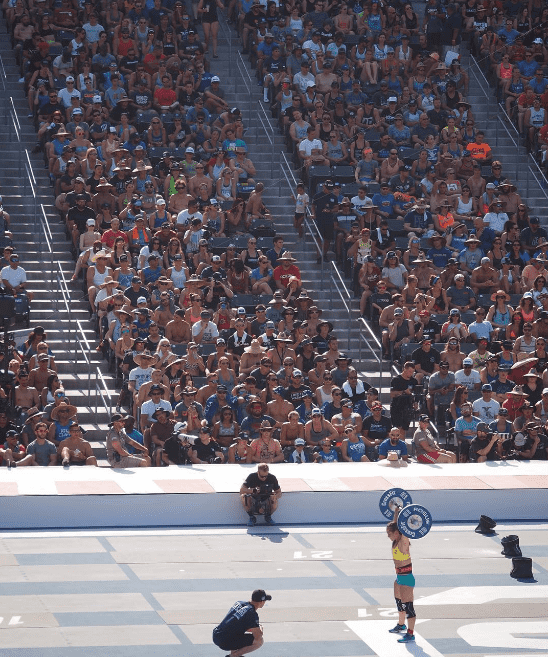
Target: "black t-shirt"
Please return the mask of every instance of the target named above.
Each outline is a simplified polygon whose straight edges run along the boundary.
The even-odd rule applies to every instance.
[[[196,455],[199,460],[208,462],[211,459],[217,456],[215,452],[220,452],[221,450],[220,446],[213,440],[212,440],[206,445],[198,438],[192,448]]]
[[[265,375],[263,374],[260,367],[257,367],[250,372],[250,376],[255,378],[256,382],[256,387],[260,390],[265,389],[267,384],[267,378],[271,371],[270,368]]]
[[[502,443],[503,454],[507,457],[510,453],[514,453],[518,459],[523,458],[520,453],[528,451],[533,447],[533,442],[530,437],[526,437],[526,441],[524,445],[520,447],[516,447],[513,438],[509,438]]]
[[[129,299],[133,307],[137,307],[137,299],[142,296],[148,300],[151,297],[147,289],[141,286],[136,292],[131,285],[124,291],[124,296]]]
[[[244,349],[250,345],[252,340],[251,336],[244,331],[244,335],[240,337],[235,333],[229,337],[227,344],[227,348],[230,353],[233,353],[241,357],[244,352]]]
[[[280,488],[277,478],[273,475],[270,472],[265,480],[261,480],[256,471],[248,476],[244,483],[247,488],[260,488],[260,496],[267,497]]]
[[[432,373],[434,370],[434,366],[440,362],[440,352],[432,346],[428,352],[426,352],[421,347],[415,350],[412,354],[412,360],[417,364],[421,366],[422,370],[428,373]]]
[[[307,386],[302,385],[298,388],[290,385],[285,394],[287,400],[293,404],[296,408],[302,402],[304,398],[307,394],[311,393],[311,389]]]
[[[248,630],[259,626],[259,618],[254,606],[250,602],[238,601],[231,608],[223,620],[213,631],[214,637],[218,642],[228,642],[232,639],[238,638]]]
[[[316,218],[317,222],[321,224],[327,224],[334,221],[333,210],[338,204],[337,198],[334,194],[321,191],[313,197],[313,203],[315,208]]]
[[[469,454],[469,458],[471,462],[476,462],[478,458],[477,450],[483,450],[488,446],[490,442],[489,438],[484,439],[480,439],[476,436],[470,443]],[[495,442],[487,455],[487,460],[491,461],[499,459],[496,449],[496,444]]]
[[[429,338],[433,341],[435,341],[435,336],[440,334],[440,327],[437,321],[431,319],[423,328],[423,336]],[[415,324],[415,333],[419,332],[420,326],[420,321]]]
[[[368,438],[371,440],[384,440],[387,438],[392,427],[392,423],[388,417],[381,415],[379,421],[376,421],[372,414],[366,417],[363,423],[363,430],[368,432]]]
[[[542,433],[538,434],[539,441],[534,455],[531,460],[548,460],[548,455],[547,451],[548,447],[548,436]]]
[[[391,380],[391,390],[396,391],[401,391],[410,390],[413,392],[415,387],[419,386],[418,382],[413,375],[408,381],[401,374]],[[392,399],[392,402],[395,402],[400,399],[399,403],[403,403],[403,401],[411,403],[413,399],[412,395],[405,395],[396,397]]]
[[[86,230],[86,223],[89,218],[96,220],[96,214],[94,210],[85,206],[81,211],[78,207],[73,207],[68,211],[67,218],[75,223],[77,228],[80,233],[84,233]]]

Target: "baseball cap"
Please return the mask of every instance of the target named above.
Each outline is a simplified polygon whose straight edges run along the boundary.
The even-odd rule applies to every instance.
[[[473,360],[470,358],[465,358],[463,361],[463,365],[468,365],[472,366],[473,364]]]
[[[102,101],[102,99],[100,95],[95,95],[92,100],[94,104],[95,103],[101,103]]]
[[[93,218],[89,218],[86,222],[86,225],[89,226],[94,226],[95,224],[95,220]]]
[[[424,414],[423,414],[419,416],[419,421],[422,422],[430,422],[430,419],[428,415]]]
[[[399,316],[403,315],[403,309],[399,308],[396,308],[394,311],[394,316],[398,315]]]
[[[302,438],[297,438],[294,443],[296,445],[304,445],[306,444],[304,439]]]
[[[261,589],[256,589],[258,590],[254,590],[252,594],[252,598],[251,598],[253,602],[259,602],[268,601],[272,600],[272,596],[267,594],[266,593],[265,591]]]
[[[477,431],[482,431],[486,433],[491,433],[489,429],[489,427],[485,422],[481,422],[477,425],[476,430]]]
[[[492,392],[492,388],[491,384],[487,383],[488,384],[483,384],[481,389],[483,393],[484,392]]]
[[[142,296],[137,299],[137,304],[144,303],[148,302],[144,296]]]
[[[218,76],[214,76],[211,78],[211,82],[220,82],[220,78]]]
[[[515,434],[514,439],[514,444],[519,447],[521,447],[525,445],[526,441],[526,439],[524,435],[520,432],[519,432]]]

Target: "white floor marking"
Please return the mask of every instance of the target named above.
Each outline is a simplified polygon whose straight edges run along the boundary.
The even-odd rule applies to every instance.
[[[415,605],[443,605],[466,604],[482,604],[504,599],[525,599],[548,598],[548,585],[522,586],[492,586],[470,587],[458,587],[427,596],[415,601]]]
[[[415,631],[416,640],[414,644],[403,644],[398,643],[398,639],[400,635],[391,634],[387,631],[394,626],[394,621],[374,620],[366,620],[364,621],[345,621],[345,623],[367,646],[373,650],[378,657],[409,657],[413,653],[419,654],[423,657],[444,657],[441,653],[434,648],[428,641]],[[417,625],[427,621],[427,619],[417,620]],[[418,648],[412,648],[414,645]]]
[[[548,622],[542,621],[533,622],[521,621],[506,621],[504,622],[491,622],[470,624],[460,627],[457,631],[460,636],[472,646],[477,647],[513,648],[533,650],[546,650],[548,630]],[[513,636],[517,634],[542,634],[544,638],[530,638],[519,636]]]

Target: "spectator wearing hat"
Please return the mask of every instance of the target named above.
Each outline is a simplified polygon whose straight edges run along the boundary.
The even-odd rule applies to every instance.
[[[469,335],[471,341],[478,342],[482,339],[488,340],[489,344],[492,340],[494,333],[491,323],[485,320],[486,313],[483,307],[478,307],[475,311],[475,321],[470,323],[468,327]]]
[[[465,275],[459,273],[454,276],[454,282],[447,290],[447,296],[450,308],[465,312],[476,306],[476,300],[475,295],[471,287],[465,285]]]
[[[508,438],[512,431],[512,423],[508,421],[508,411],[504,406],[500,406],[497,416],[494,421],[489,424],[489,431],[497,434],[504,439]]]
[[[134,403],[137,403],[137,397],[141,386],[151,380],[154,365],[156,361],[156,357],[147,352],[141,351],[141,352],[133,355],[133,361],[136,366],[129,372],[128,383],[128,389],[133,395],[134,399]],[[144,344],[144,340],[141,337],[141,339]]]
[[[286,460],[287,462],[292,463],[306,463],[312,461],[312,457],[310,449],[306,447],[306,441],[302,438],[297,438],[294,442],[294,450],[290,452]]]
[[[488,425],[495,420],[499,410],[500,404],[492,398],[492,387],[490,383],[482,384],[481,391],[482,397],[473,402],[472,406],[474,415],[480,418],[480,420]]]
[[[517,418],[524,417],[527,415],[528,419],[532,419],[532,410],[530,415],[527,409],[532,408],[529,403],[525,404],[527,400],[528,395],[523,391],[522,386],[516,385],[507,395],[507,399],[503,402],[502,407],[508,410],[508,420],[513,423]],[[523,425],[523,420],[521,420],[519,424]],[[523,413],[524,409],[527,413]]]
[[[83,430],[77,422],[70,424],[68,437],[61,441],[58,446],[57,451],[63,467],[67,467],[71,465],[78,465],[97,466],[97,461],[92,449],[90,443],[82,438]]]
[[[425,235],[434,230],[434,225],[433,218],[425,199],[422,198],[418,200],[404,216],[404,229],[409,232],[413,231],[416,235]],[[432,260],[432,255],[428,251],[427,257]],[[443,239],[439,235],[440,240]],[[438,268],[438,264],[434,263]],[[430,239],[432,240],[434,236]]]
[[[370,409],[371,413],[363,419],[362,428],[363,439],[367,446],[366,453],[370,461],[374,461],[378,460],[378,453],[377,449],[380,444],[387,439],[392,428],[392,421],[384,414],[384,410],[381,402],[377,400],[371,403]]]
[[[393,378],[391,382],[390,396],[391,400],[390,413],[392,422],[394,426],[407,430],[410,425],[414,411],[414,400],[415,388],[419,386],[418,380],[414,377],[415,369],[415,364],[411,361],[406,361],[403,366],[401,374]]]
[[[34,296],[32,292],[26,290],[27,277],[25,269],[19,266],[19,256],[16,254],[12,254],[9,259],[9,266],[3,267],[0,273],[0,277],[5,290],[8,294],[15,296],[26,296],[26,297],[30,303],[32,301]]]
[[[360,434],[362,430],[362,419],[359,413],[354,411],[354,406],[351,400],[347,398],[341,401],[341,407],[339,413],[332,414],[330,420],[332,425],[339,434],[340,437],[347,426],[355,427],[356,433]]]
[[[415,334],[413,321],[405,317],[403,308],[396,308],[394,311],[393,320],[389,325],[386,334],[385,354],[388,354],[388,347],[390,347],[391,353],[391,357],[399,353],[403,344],[407,344],[414,341]],[[383,344],[385,335],[383,331]]]
[[[508,438],[502,442],[501,450],[503,460],[530,460],[534,456],[539,442],[538,429],[533,429],[533,426],[537,427],[536,423],[531,423],[530,429],[515,433],[513,436]],[[531,438],[534,434],[535,438]]]
[[[344,438],[341,444],[341,453],[342,461],[347,462],[369,462],[366,452],[367,447],[362,437],[358,433],[356,429],[351,425],[347,425],[343,430]]]
[[[366,399],[367,391],[371,388],[370,384],[365,381],[362,382],[358,377],[358,373],[356,369],[349,367],[346,381],[339,383],[335,381],[335,377],[333,377],[334,385],[340,385],[343,394],[343,398],[350,399],[354,405]]]
[[[145,467],[150,466],[151,462],[150,458],[147,453],[147,448],[131,438],[126,432],[125,425],[126,416],[120,413],[116,413],[111,417],[110,428],[106,436],[106,445],[107,459],[111,467],[118,468]],[[131,455],[126,449],[130,446],[144,454],[141,456]]]
[[[274,422],[272,418],[268,419],[266,417],[261,422],[258,431],[259,436],[252,441],[249,449],[248,458],[248,463],[269,463],[284,462],[284,457],[283,452],[279,441],[273,438]],[[251,418],[247,417],[242,424],[242,430],[247,430],[247,421]]]
[[[497,400],[501,404],[505,401],[507,394],[514,388],[514,383],[509,379],[510,367],[509,365],[500,364],[498,361],[497,363],[496,378],[491,383],[493,391],[493,398]]]
[[[53,443],[58,447],[61,441],[68,437],[69,437],[69,428],[74,422],[73,418],[77,417],[77,408],[68,402],[69,401],[65,398],[60,404],[52,409],[50,416],[52,423],[49,428],[48,433],[48,440]]]
[[[215,392],[206,399],[204,407],[205,407],[204,413],[205,419],[209,426],[220,419],[219,414],[220,409],[227,405],[235,411],[237,410],[237,399],[232,396],[225,385],[218,385],[218,378],[216,374],[215,376],[216,382]],[[207,382],[211,385],[213,376],[211,374]],[[203,399],[204,395],[200,394],[200,399]]]
[[[205,309],[200,312],[200,320],[192,325],[191,331],[194,342],[198,344],[213,344],[219,336],[219,332],[217,326],[211,320],[211,312]]]
[[[159,409],[165,410],[169,413],[171,413],[171,406],[169,399],[165,399],[166,395],[169,397],[169,393],[165,386],[158,384],[154,384],[148,387],[148,393],[147,391],[148,400],[141,405],[140,412],[140,430],[144,433],[146,428],[150,426],[151,423],[156,421],[155,412]],[[141,388],[148,385],[145,383],[141,385]]]
[[[5,436],[5,440],[0,448],[0,466],[5,462],[7,468],[14,467],[30,466],[34,464],[34,456],[26,453],[26,449],[23,443],[20,441],[18,432],[14,430],[8,430]]]
[[[442,449],[435,440],[430,431],[430,418],[426,415],[419,416],[419,424],[418,428],[413,435],[413,439],[418,463],[456,463],[457,459],[456,454],[448,450]]]
[[[152,414],[153,424],[144,432],[144,443],[152,454],[152,463],[157,466],[163,465],[164,445],[167,439],[173,434],[176,423],[173,418],[173,414],[170,407],[158,407]]]

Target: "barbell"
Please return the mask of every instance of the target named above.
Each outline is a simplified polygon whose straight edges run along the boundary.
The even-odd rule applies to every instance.
[[[381,495],[379,506],[382,515],[389,521],[394,518],[396,506],[400,508],[400,510],[397,521],[398,529],[401,534],[411,539],[418,539],[423,537],[430,531],[432,524],[432,517],[430,513],[424,506],[413,503],[410,493],[404,489],[400,488],[390,488]]]

